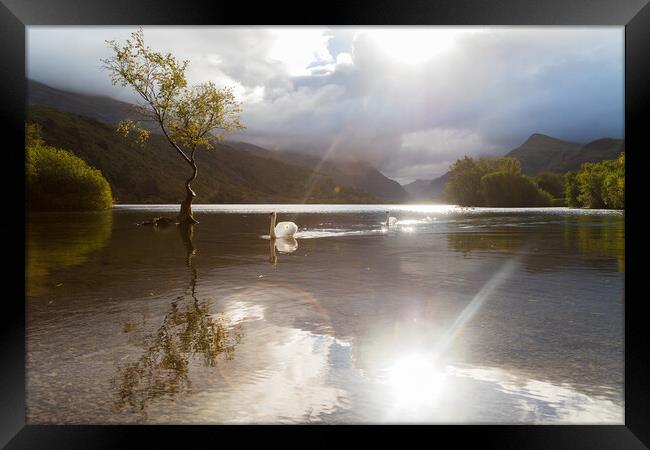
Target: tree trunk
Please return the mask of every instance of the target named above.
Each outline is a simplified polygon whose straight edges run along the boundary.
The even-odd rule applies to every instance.
[[[192,175],[185,183],[186,191],[186,196],[184,200],[181,204],[179,215],[177,217],[178,221],[182,224],[195,224],[199,222],[194,219],[191,208],[193,200],[196,195],[194,191],[191,188],[190,183],[196,178],[198,170],[195,162],[192,157],[191,164],[193,170]]]

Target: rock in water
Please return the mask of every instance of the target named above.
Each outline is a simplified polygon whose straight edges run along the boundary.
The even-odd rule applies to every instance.
[[[143,226],[152,226],[161,227],[168,226],[172,224],[176,224],[176,221],[172,219],[165,217],[158,217],[151,220],[145,221],[138,223],[138,225]]]
[[[154,222],[155,226],[167,226],[172,224],[176,224],[176,221],[172,219],[164,217],[162,217],[154,219]]]

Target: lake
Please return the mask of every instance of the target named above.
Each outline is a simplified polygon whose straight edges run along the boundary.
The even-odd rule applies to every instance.
[[[124,206],[102,213],[40,213],[27,216],[26,282],[27,422],[33,424],[173,423],[178,424],[248,423],[500,423],[624,424],[624,217],[623,212],[558,208],[501,209],[403,205],[195,205],[196,227],[151,228],[135,223],[177,211],[174,205]],[[292,220],[300,227],[296,240],[269,241],[269,211],[278,211],[278,221]],[[386,208],[399,222],[386,230],[383,224]]]

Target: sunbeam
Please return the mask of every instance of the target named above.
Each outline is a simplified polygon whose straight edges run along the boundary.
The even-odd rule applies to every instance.
[[[507,262],[488,280],[456,319],[452,325],[443,336],[436,347],[434,355],[437,359],[445,353],[460,331],[476,314],[480,310],[487,300],[489,300],[496,289],[508,279],[519,264],[519,258],[515,257]]]

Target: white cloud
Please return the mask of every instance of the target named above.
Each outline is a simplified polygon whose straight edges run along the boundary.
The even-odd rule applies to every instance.
[[[300,27],[144,27],[146,41],[153,49],[169,51],[190,62],[188,77],[190,82],[212,81],[233,86],[244,107],[243,119],[247,129],[236,137],[264,146],[323,154],[333,148],[332,155],[356,156],[374,163],[390,177],[432,178],[462,154],[505,153],[536,132],[582,142],[606,136],[623,137],[623,27],[489,27],[398,28]],[[128,91],[111,86],[107,72],[101,72],[99,58],[108,56],[104,39],[124,40],[133,28],[109,27],[29,27],[28,32],[28,77],[65,89],[102,93],[127,100],[131,97]]]
[[[279,61],[286,66],[288,75],[293,76],[310,75],[308,68],[313,62],[332,62],[333,58],[327,47],[327,42],[330,38],[325,35],[325,30],[321,29],[299,28],[295,29],[289,28],[276,29],[272,33],[272,42],[268,56],[269,60],[275,60]]]
[[[339,65],[349,65],[353,64],[352,56],[351,54],[346,52],[342,52],[337,55],[336,60],[336,64]]]

